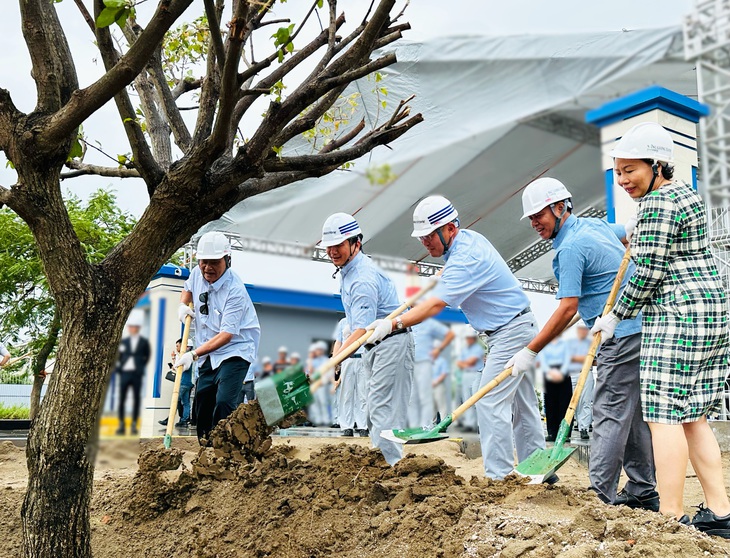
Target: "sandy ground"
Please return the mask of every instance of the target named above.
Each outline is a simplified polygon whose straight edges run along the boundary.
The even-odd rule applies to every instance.
[[[194,439],[174,438],[173,449],[182,450],[183,465],[176,471],[139,470],[137,460],[141,450],[149,464],[160,454],[161,439],[141,444],[133,440],[103,440],[98,457],[91,513],[93,551],[97,558],[189,556],[194,557],[282,556],[419,557],[541,557],[654,556],[659,557],[730,556],[730,541],[709,537],[650,512],[604,505],[588,490],[587,469],[571,458],[559,471],[560,481],[556,486],[526,485],[516,478],[497,483],[484,480],[480,459],[467,459],[454,439],[406,447],[410,455],[391,469],[365,438],[273,438],[273,444],[242,417],[239,426],[230,425],[212,448],[199,452]],[[26,483],[24,451],[6,442],[0,444],[0,557],[21,556],[20,508]],[[688,469],[686,492],[687,513],[703,499],[696,476]],[[730,464],[724,455],[725,472]]]

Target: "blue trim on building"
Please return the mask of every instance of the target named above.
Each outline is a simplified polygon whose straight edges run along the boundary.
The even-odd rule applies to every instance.
[[[586,122],[602,127],[652,110],[659,109],[690,121],[697,123],[701,117],[708,115],[710,111],[709,107],[695,100],[665,88],[655,85],[612,101],[586,113],[585,118]]]
[[[323,312],[345,314],[340,295],[307,292],[246,284],[247,290],[254,304]],[[468,323],[461,310],[447,308],[435,317],[439,320],[452,323]]]
[[[692,188],[696,191],[698,190],[698,169],[696,166],[692,166],[691,171]]]
[[[604,173],[604,182],[606,197],[606,212],[607,210],[606,220],[610,223],[615,223],[616,218],[615,213],[615,204],[613,187],[614,183],[613,169],[607,169]]]
[[[158,316],[158,323],[156,345],[155,344],[156,355],[155,370],[153,376],[153,397],[158,399],[161,395],[161,387],[164,351],[164,342],[166,301],[164,297],[159,299]]]
[[[164,277],[176,278],[185,280],[190,276],[190,272],[187,268],[178,266],[171,264],[164,264],[153,277],[152,280]]]

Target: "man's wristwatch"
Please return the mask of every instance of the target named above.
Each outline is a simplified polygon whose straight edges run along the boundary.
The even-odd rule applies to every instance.
[[[195,350],[192,350],[191,352],[193,360],[193,361],[197,361],[199,357],[199,356]]]
[[[404,328],[404,326],[401,317],[396,317],[395,320],[395,329],[399,330]]]

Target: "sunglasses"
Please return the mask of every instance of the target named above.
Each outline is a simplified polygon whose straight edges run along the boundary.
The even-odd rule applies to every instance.
[[[208,315],[209,311],[208,304],[207,305],[209,294],[208,292],[204,292],[199,295],[199,300],[203,303],[199,310],[202,315]]]

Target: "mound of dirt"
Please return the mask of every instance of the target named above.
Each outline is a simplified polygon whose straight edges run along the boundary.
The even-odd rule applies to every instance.
[[[458,453],[458,446],[446,441],[417,447],[393,468],[387,465],[379,451],[365,447],[367,440],[354,438],[332,446],[321,440],[298,438],[271,444],[270,429],[254,417],[259,410],[243,408],[221,424],[211,436],[212,448],[185,452],[182,467],[175,471],[163,470],[161,457],[147,450],[134,477],[128,468],[108,469],[97,477],[91,507],[92,545],[95,558],[126,558],[130,556],[180,556],[201,558],[266,557],[298,558],[324,556],[361,557],[491,557],[566,558],[615,556],[668,558],[673,557],[730,556],[730,541],[708,536],[651,512],[604,505],[587,489],[587,472],[572,460],[561,469],[561,483],[553,486],[524,484],[526,480],[512,476],[498,483],[463,473],[480,470]],[[0,556],[20,555],[20,505],[24,492],[15,481],[17,469],[0,460],[0,530],[5,536]]]
[[[353,557],[431,556],[448,558],[467,556],[533,557],[652,556],[661,557],[730,556],[730,542],[712,538],[651,512],[603,505],[590,491],[562,486],[528,485],[524,479],[512,476],[499,483],[476,477],[466,480],[438,456],[409,454],[393,468],[387,465],[379,451],[352,444],[325,445],[305,460],[295,457],[295,445],[272,446],[268,427],[259,420],[257,406],[243,407],[217,426],[210,438],[215,447],[203,449],[193,461],[192,471],[184,470],[171,479],[154,470],[139,471],[132,481],[112,482],[96,493],[93,504],[95,557],[107,558],[138,555],[160,556],[179,555],[203,558],[248,556],[293,558],[331,555]]]

